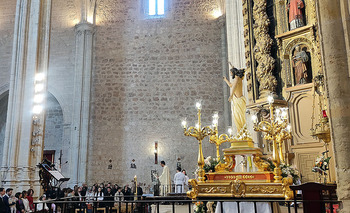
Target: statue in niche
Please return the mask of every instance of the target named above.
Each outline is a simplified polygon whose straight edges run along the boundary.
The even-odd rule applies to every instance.
[[[226,77],[223,77],[224,80],[231,89],[231,93],[229,98],[228,101],[231,102],[232,116],[232,117],[237,129],[237,132],[240,132],[246,124],[246,119],[245,115],[246,111],[246,100],[244,96],[243,95],[243,81],[245,70],[243,69],[239,69],[235,68],[230,62],[231,67],[230,71],[230,75],[231,75],[233,80],[232,84]]]
[[[311,76],[308,75],[308,73],[311,73],[310,58],[306,50],[308,48],[304,47],[302,49],[301,45],[299,45],[295,48],[292,60],[292,64],[294,69],[294,72],[295,84],[303,84],[311,82],[309,80]]]
[[[290,30],[293,30],[300,27],[305,26],[304,21],[303,11],[304,5],[303,0],[288,0],[287,3],[287,11],[289,14],[289,22]]]

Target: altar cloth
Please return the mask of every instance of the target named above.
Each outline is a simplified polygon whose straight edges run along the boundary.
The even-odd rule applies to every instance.
[[[280,213],[280,209],[277,202],[273,202],[273,211],[272,212],[271,203],[265,202],[256,202],[257,212],[258,213],[270,213],[275,212],[273,213]],[[238,213],[237,202],[223,202],[222,207],[223,205],[223,211],[221,211],[221,203],[217,202],[215,213]],[[255,212],[254,207],[254,203],[252,202],[239,202],[240,212],[241,213],[253,213]]]

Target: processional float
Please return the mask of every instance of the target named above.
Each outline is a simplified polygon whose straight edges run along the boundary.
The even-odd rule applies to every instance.
[[[241,129],[237,128],[238,132],[235,136],[230,133],[218,135],[218,114],[214,114],[213,119],[213,126],[201,127],[201,103],[197,102],[196,106],[198,111],[198,122],[195,126],[187,127],[186,120],[182,122],[185,136],[191,136],[196,138],[199,144],[198,159],[197,179],[190,179],[188,183],[192,186],[192,190],[187,192],[187,196],[192,199],[213,197],[248,198],[284,198],[288,200],[293,198],[293,193],[289,186],[293,184],[293,179],[289,177],[282,178],[282,171],[280,166],[284,161],[282,146],[284,141],[291,138],[290,127],[287,122],[287,108],[282,108],[274,107],[274,100],[272,96],[268,96],[267,100],[269,104],[270,118],[268,121],[264,121],[258,122],[257,117],[253,115],[254,127],[254,131],[264,132],[264,138],[272,143],[273,151],[272,161],[275,167],[273,171],[269,171],[269,163],[263,159],[263,154],[260,148],[254,147],[254,143],[245,125]],[[203,139],[209,137],[210,143],[215,144],[217,152],[217,159],[221,159],[215,168],[215,172],[204,173],[204,159],[202,147]],[[235,168],[236,164],[235,159],[238,155],[248,157],[252,160],[258,171],[235,172]],[[230,147],[223,150],[223,157],[220,156],[220,145],[224,143],[231,143]],[[241,117],[245,117],[244,113]]]

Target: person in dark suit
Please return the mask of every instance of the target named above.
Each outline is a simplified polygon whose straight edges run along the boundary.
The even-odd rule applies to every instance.
[[[122,191],[122,192],[124,195],[124,200],[131,200],[133,199],[132,195],[131,188],[130,189],[128,184],[127,184]]]
[[[105,194],[104,192],[104,201],[111,201],[107,203],[106,202],[106,207],[109,207],[110,208],[114,206],[114,202],[112,201],[114,201],[114,197],[113,196],[111,187],[107,187],[107,190]]]
[[[5,205],[6,211],[7,213],[11,213],[11,210],[10,206],[16,203],[9,203],[9,200],[12,194],[13,190],[12,188],[8,188],[6,191],[6,193],[3,197],[3,201]]]
[[[0,188],[0,213],[6,213],[6,208],[5,204],[3,200],[3,198],[5,194],[5,190],[4,188]]]
[[[18,192],[15,194],[15,196],[18,200],[17,199],[16,206],[17,212],[24,213],[25,213],[25,207],[22,199],[22,195],[23,197],[22,193]]]

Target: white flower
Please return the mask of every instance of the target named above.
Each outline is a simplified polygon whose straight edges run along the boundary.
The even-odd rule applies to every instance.
[[[211,163],[210,162],[212,158],[211,156],[208,156],[204,161],[205,164],[209,166],[211,166]]]

